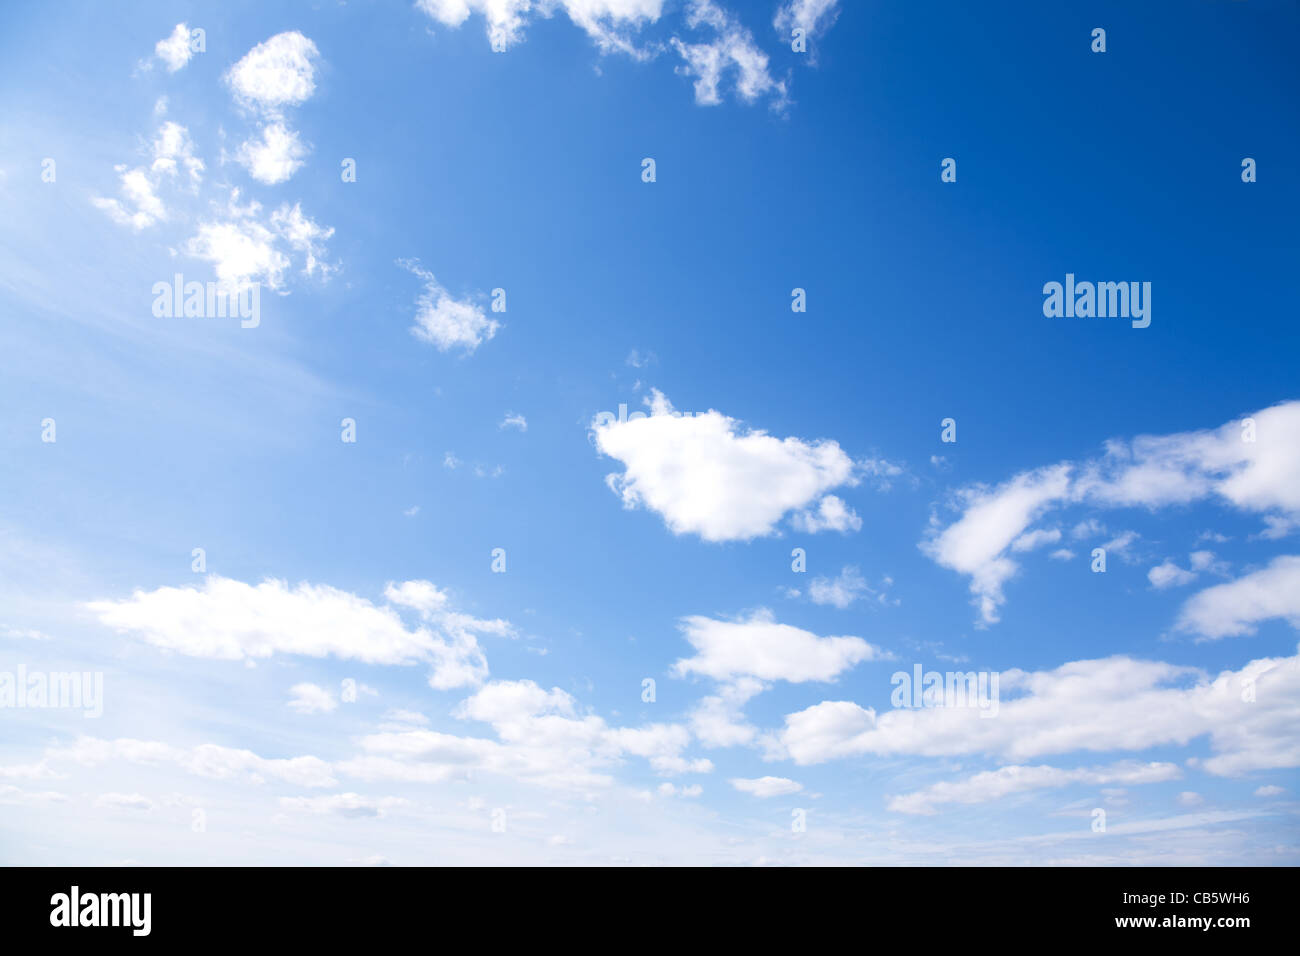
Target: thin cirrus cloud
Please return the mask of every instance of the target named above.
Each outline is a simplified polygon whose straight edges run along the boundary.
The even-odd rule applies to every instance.
[[[607,483],[628,509],[644,507],[659,514],[674,534],[694,534],[709,542],[755,539],[776,533],[778,524],[789,514],[800,531],[855,530],[862,525],[856,514],[828,490],[859,484],[858,467],[834,440],[808,442],[794,437],[779,439],[759,430],[745,430],[738,421],[713,410],[697,415],[679,415],[661,391],[653,390],[650,416],[622,421],[599,417],[592,424],[597,451],[622,463],[625,471],[607,476]]]
[[[1066,462],[1021,473],[993,488],[981,484],[958,490],[954,497],[962,517],[945,527],[936,521],[920,548],[938,564],[967,575],[981,625],[998,622],[1006,584],[1020,569],[1008,552],[1027,550],[1016,542],[1039,542],[1044,532],[1027,530],[1032,523],[1055,509],[1077,504],[1099,508],[1144,507],[1152,509],[1212,498],[1244,512],[1261,515],[1266,525],[1262,537],[1278,538],[1300,526],[1300,400],[1281,403],[1215,429],[1107,442],[1104,456],[1079,463]],[[1130,532],[1107,543],[1106,548],[1124,552],[1136,537]]]
[[[1057,789],[1077,784],[1101,786],[1120,784],[1127,786],[1164,782],[1181,778],[1181,772],[1175,764],[1164,762],[1141,763],[1129,761],[1103,767],[1064,769],[1044,765],[1036,766],[1011,765],[979,773],[961,780],[939,782],[919,791],[892,797],[888,803],[888,809],[895,812],[920,815],[934,815],[943,804],[976,804],[994,801],[1012,795],[1045,789]]]

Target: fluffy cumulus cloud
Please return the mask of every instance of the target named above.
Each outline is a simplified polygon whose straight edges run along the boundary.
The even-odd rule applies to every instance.
[[[219,282],[230,288],[241,289],[253,282],[263,283],[272,290],[279,290],[285,284],[285,275],[292,265],[291,252],[302,254],[302,274],[328,276],[334,269],[320,258],[325,254],[323,243],[334,234],[333,228],[322,226],[303,214],[300,205],[283,204],[268,217],[264,215],[260,203],[253,201],[243,206],[239,205],[239,190],[233,190],[227,204],[217,207],[217,214],[213,218],[200,221],[196,234],[182,244],[182,251],[189,256],[210,262]]]
[[[760,731],[743,717],[744,705],[775,681],[802,683],[812,681],[829,682],[860,662],[885,658],[889,655],[858,637],[822,637],[805,630],[777,622],[770,610],[760,609],[748,616],[726,621],[695,615],[682,620],[680,628],[696,653],[673,664],[673,673],[679,677],[700,676],[718,682],[717,692],[701,698],[690,714],[690,726],[696,737],[707,747],[749,746],[759,741]]]
[[[177,72],[189,62],[193,55],[189,26],[185,23],[179,23],[168,37],[158,41],[155,47],[155,54],[164,64],[169,72]]]
[[[1180,629],[1211,639],[1253,634],[1261,622],[1273,619],[1285,620],[1292,628],[1300,629],[1300,556],[1281,556],[1274,559],[1268,566],[1233,580],[1201,591],[1186,602],[1181,611],[1179,622]]]
[[[802,629],[777,622],[769,610],[761,609],[737,620],[721,620],[700,616],[689,616],[681,622],[682,633],[697,653],[674,663],[674,672],[682,676],[699,675],[723,682],[746,677],[764,681],[780,680],[795,683],[810,681],[832,681],[849,668],[861,662],[883,658],[883,651],[858,637],[848,636],[822,637]]]
[[[1079,463],[1068,462],[1024,472],[995,487],[977,486],[957,491],[954,502],[963,514],[946,528],[937,519],[921,548],[938,563],[968,576],[982,624],[996,622],[1005,599],[1003,586],[1020,568],[1009,554],[1043,542],[1040,532],[1029,532],[1030,525],[1049,511],[1068,506],[1100,508],[1141,507],[1152,509],[1210,499],[1264,519],[1263,537],[1281,537],[1300,525],[1300,401],[1276,405],[1214,429],[1107,442],[1103,456]],[[1181,578],[1172,567],[1157,571],[1151,582],[1159,587],[1179,583]],[[1107,550],[1126,552],[1137,536],[1130,532],[1106,543]],[[1092,518],[1077,527],[1099,527]]]
[[[661,515],[674,534],[695,534],[708,541],[746,540],[772,534],[785,515],[810,509],[823,518],[813,527],[852,527],[861,523],[840,502],[824,507],[824,493],[837,486],[858,484],[854,463],[834,440],[808,442],[794,437],[779,439],[759,430],[745,430],[739,422],[716,411],[690,416],[678,415],[665,395],[654,389],[648,417],[619,421],[600,417],[592,423],[597,450],[623,463],[625,472],[607,477],[607,483],[629,509],[643,506]]]
[[[1012,795],[1041,789],[1057,789],[1077,784],[1131,786],[1179,779],[1182,773],[1175,764],[1164,762],[1141,763],[1130,761],[1104,767],[1064,769],[1044,765],[1034,766],[1011,765],[980,773],[958,781],[943,781],[916,792],[892,797],[887,807],[894,812],[928,815],[938,812],[937,808],[944,804],[976,804],[994,801]]]
[[[896,709],[881,714],[850,701],[826,701],[787,716],[775,751],[803,765],[862,754],[944,756],[987,754],[1011,761],[1076,752],[1134,752],[1157,746],[1184,746],[1194,739],[1206,737],[1212,756],[1188,761],[1214,775],[1235,776],[1256,770],[1300,767],[1300,656],[1276,659],[1262,658],[1212,678],[1195,669],[1123,657],[1071,662],[1051,671],[1001,673],[1002,697],[997,719],[983,720],[978,709],[963,707]]]
[[[410,328],[416,338],[429,343],[444,352],[457,348],[468,354],[495,336],[500,324],[487,316],[481,305],[470,299],[459,300],[452,297],[438,282],[432,273],[421,267],[415,260],[399,260],[398,264],[424,281],[424,288],[417,302],[415,325]]]
[[[271,116],[279,116],[285,108],[299,105],[311,97],[315,90],[315,62],[319,56],[319,51],[313,42],[297,30],[278,34],[255,46],[229,69],[224,78],[236,99],[243,106]]]
[[[263,126],[260,139],[249,140],[243,143],[236,154],[237,161],[246,168],[253,178],[267,185],[273,185],[287,181],[302,166],[306,151],[297,132],[286,127],[283,123],[276,122]]]
[[[103,624],[118,632],[130,634],[155,647],[186,656],[230,661],[255,660],[282,653],[317,658],[330,657],[372,664],[402,665],[426,662],[431,666],[429,684],[440,689],[478,684],[487,677],[488,668],[476,635],[509,636],[513,631],[506,620],[481,620],[453,609],[446,594],[427,581],[412,581],[386,588],[387,606],[376,605],[365,598],[327,586],[302,583],[295,588],[282,581],[266,580],[256,586],[210,574],[201,587],[166,587],[133,593],[129,598],[91,602],[88,606]],[[397,611],[414,612],[422,624],[408,627]]]
[[[297,132],[287,126],[284,119],[286,109],[304,103],[315,92],[315,63],[320,53],[312,41],[296,30],[276,35],[256,46],[228,70],[224,78],[237,104],[259,116],[263,122],[259,135],[242,143],[234,157],[257,181],[270,185],[286,182],[301,167],[308,151]]]

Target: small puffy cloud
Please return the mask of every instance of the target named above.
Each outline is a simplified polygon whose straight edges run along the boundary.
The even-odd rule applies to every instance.
[[[833,579],[822,577],[815,578],[809,587],[809,595],[814,603],[832,605],[840,609],[847,608],[854,600],[871,591],[857,566],[845,566],[837,577]]]
[[[861,518],[838,496],[828,494],[821,498],[815,509],[796,512],[791,519],[791,525],[796,530],[808,533],[817,533],[823,531],[834,531],[846,534],[860,530],[862,525]]]
[[[1266,567],[1231,581],[1211,587],[1196,594],[1182,607],[1178,628],[1210,639],[1253,634],[1260,622],[1272,619],[1283,619],[1293,628],[1300,629],[1300,556],[1278,556]]]
[[[297,132],[288,128],[282,122],[274,122],[262,127],[260,140],[248,140],[242,144],[236,154],[236,160],[245,167],[254,179],[270,186],[287,181],[302,165],[307,152]]]
[[[274,36],[253,48],[228,70],[224,78],[238,102],[272,116],[279,116],[284,108],[298,105],[310,98],[315,89],[315,61],[319,56],[319,51],[313,42],[298,31],[288,31]]]
[[[165,65],[169,72],[177,72],[189,62],[193,55],[190,40],[190,32],[187,23],[178,23],[169,36],[157,42],[155,49],[155,54]]]
[[[510,428],[514,428],[526,433],[528,426],[526,419],[522,414],[507,412],[503,420],[498,427],[501,429]]]
[[[738,778],[733,778],[728,781],[736,790],[758,797],[767,798],[792,794],[803,790],[802,784],[787,778],[772,776],[766,776],[754,779]]]
[[[833,681],[839,674],[860,662],[879,659],[885,656],[880,649],[855,636],[820,637],[808,631],[776,622],[770,610],[760,608],[748,617],[730,621],[692,615],[683,619],[679,627],[696,652],[695,656],[678,660],[672,669],[680,676],[698,674],[721,682],[748,677],[763,681],[783,680],[794,683],[809,681]]]
[[[1284,788],[1276,785],[1265,785],[1258,788],[1254,791],[1254,795],[1258,797],[1266,797],[1277,796],[1286,792]]]
[[[662,392],[652,390],[650,416],[624,421],[597,418],[592,425],[598,451],[623,463],[625,472],[608,476],[606,481],[628,509],[643,506],[661,515],[673,534],[696,534],[708,541],[746,540],[774,533],[783,516],[818,502],[829,488],[858,482],[852,461],[834,440],[807,442],[797,438],[779,439],[760,430],[746,430],[736,421],[714,410],[690,416],[678,415]],[[819,522],[842,528],[861,522],[837,501],[817,510]]]
[[[1198,793],[1190,791],[1183,791],[1178,794],[1176,798],[1177,802],[1182,806],[1187,807],[1193,807],[1198,806],[1204,803],[1203,797]]]
[[[287,706],[298,713],[306,715],[331,712],[337,708],[338,702],[332,691],[311,683],[299,683],[290,688],[290,699]]]
[[[272,229],[294,250],[303,255],[303,273],[309,276],[315,275],[318,269],[324,278],[334,271],[335,267],[322,261],[321,257],[325,254],[323,243],[332,237],[335,231],[333,227],[322,226],[303,214],[300,203],[296,203],[290,208],[286,202],[270,216]]]
[[[499,327],[499,322],[488,317],[481,306],[471,300],[455,300],[437,281],[433,274],[419,266],[416,260],[398,260],[398,264],[424,281],[424,289],[417,302],[416,324],[410,328],[416,338],[434,345],[440,351],[445,352],[453,348],[460,348],[466,353],[472,353],[478,346],[494,337]]]
[[[1182,569],[1171,560],[1166,560],[1161,564],[1151,568],[1148,573],[1148,578],[1152,586],[1157,589],[1165,589],[1190,583],[1196,579],[1197,575],[1191,571]]]

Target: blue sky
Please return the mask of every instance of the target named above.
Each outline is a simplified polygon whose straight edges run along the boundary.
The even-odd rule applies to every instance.
[[[618,0],[483,3],[7,6],[0,35],[0,448],[0,859],[12,863],[1182,863],[1295,865],[1300,753],[1300,386],[1289,297],[1296,253],[1294,5],[1276,2],[982,8],[801,0],[756,4]],[[1150,282],[1150,320],[1045,317],[1045,283]],[[962,706],[893,707],[893,674],[921,669],[1000,676],[997,715]],[[223,291],[259,292],[256,328],[229,317],[155,316],[155,287],[180,275]],[[5,704],[5,679],[19,671],[102,674],[102,710]]]

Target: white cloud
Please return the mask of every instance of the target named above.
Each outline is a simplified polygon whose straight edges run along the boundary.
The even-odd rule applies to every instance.
[[[523,415],[510,412],[507,412],[503,420],[498,426],[500,429],[511,428],[515,428],[522,432],[526,432],[528,427],[526,419]]]
[[[828,494],[821,498],[815,509],[796,512],[791,518],[791,524],[794,529],[806,533],[817,533],[823,531],[835,531],[846,534],[860,530],[862,525],[861,518],[838,496]]]
[[[535,11],[548,18],[556,8],[563,9],[573,23],[585,31],[603,53],[619,51],[643,60],[651,54],[634,47],[631,35],[645,23],[657,21],[661,15],[663,0],[418,0],[417,7],[442,26],[458,28],[472,15],[484,16],[488,40],[494,49],[506,49],[523,41],[528,16]]]
[[[773,21],[775,29],[787,33],[794,28],[802,28],[810,35],[821,35],[832,26],[839,13],[838,0],[788,0],[779,7]]]
[[[1188,761],[1214,775],[1233,776],[1256,770],[1300,766],[1300,657],[1254,660],[1235,672],[1226,670],[1213,680],[1195,669],[1125,657],[1071,662],[1049,672],[1002,671],[998,719],[981,719],[978,708],[946,707],[890,710],[882,714],[849,701],[826,701],[788,716],[777,739],[782,751],[802,765],[860,754],[946,756],[989,754],[1014,761],[1077,751],[1138,751],[1156,746],[1185,745],[1195,738],[1207,737],[1212,757]],[[1252,700],[1244,693],[1246,686],[1255,689]]]
[[[1014,539],[1011,545],[1011,550],[1017,552],[1026,552],[1034,550],[1042,546],[1059,542],[1061,538],[1061,533],[1059,529],[1038,529],[1021,535]]]
[[[592,426],[598,451],[622,462],[625,473],[608,475],[607,482],[628,509],[641,505],[661,515],[674,534],[694,533],[709,541],[746,540],[774,533],[777,523],[789,512],[804,508],[834,486],[856,484],[853,463],[835,441],[806,442],[797,438],[778,439],[759,430],[743,431],[738,422],[715,411],[689,416],[676,415],[666,396],[654,389],[648,417],[625,421],[596,419]],[[838,512],[833,504],[826,513],[832,517]]]
[[[754,779],[733,778],[728,782],[738,791],[762,798],[767,798],[792,794],[803,790],[802,784],[786,778],[771,776],[766,776]]]
[[[599,716],[580,713],[576,701],[559,687],[547,691],[531,681],[491,681],[454,710],[455,717],[489,724],[500,738],[462,737],[429,730],[411,729],[370,735],[361,739],[363,755],[338,765],[338,771],[367,780],[394,780],[426,783],[465,778],[474,771],[499,774],[546,787],[583,790],[609,787],[613,780],[604,770],[619,763],[624,756],[641,756],[661,776],[712,771],[709,760],[685,758],[682,752],[690,742],[690,731],[677,724],[653,724],[635,728],[612,728]]]
[[[1254,795],[1258,797],[1267,797],[1276,796],[1286,792],[1284,788],[1276,785],[1265,785],[1258,788],[1254,791]]]
[[[1300,556],[1278,556],[1267,567],[1242,576],[1235,580],[1214,586],[1200,592],[1187,601],[1180,614],[1179,628],[1212,639],[1253,634],[1261,621],[1282,618],[1293,628],[1300,629]]]
[[[994,801],[1010,795],[1042,789],[1055,789],[1076,784],[1098,785],[1119,783],[1133,785],[1168,781],[1181,778],[1179,768],[1171,763],[1149,763],[1123,762],[1107,767],[1081,768],[1070,770],[1047,766],[1005,766],[993,771],[982,772],[962,780],[941,782],[915,792],[890,798],[888,809],[895,812],[927,815],[937,813],[936,806],[952,803],[969,805]]]
[[[165,178],[174,179],[182,166],[187,170],[191,187],[197,187],[202,178],[204,163],[196,157],[187,128],[171,120],[160,125],[152,145],[152,162],[148,168],[119,165],[115,167],[120,179],[120,198],[91,197],[93,204],[110,215],[115,222],[140,230],[168,219],[168,212],[158,192]]]
[[[155,647],[194,657],[232,661],[264,659],[278,653],[361,661],[365,663],[395,665],[428,662],[431,666],[429,685],[439,689],[477,684],[487,677],[487,663],[476,639],[476,634],[511,635],[510,624],[501,620],[480,620],[452,609],[447,595],[425,580],[387,586],[385,596],[392,606],[380,607],[354,594],[322,585],[301,584],[295,589],[283,581],[267,580],[256,586],[210,574],[201,588],[162,587],[150,592],[136,590],[129,599],[96,601],[88,605],[104,625],[136,636]],[[428,626],[409,629],[397,614],[397,607],[415,610]]]
[[[939,564],[971,576],[970,586],[982,623],[998,622],[998,607],[1004,603],[1003,584],[1018,571],[1018,565],[1004,553],[1046,509],[1065,495],[1069,486],[1069,465],[1058,465],[1019,475],[994,489],[978,486],[957,493],[966,510],[960,519],[941,531],[935,529],[922,545],[922,550]]]
[[[239,103],[277,118],[285,107],[298,105],[310,98],[315,89],[315,61],[319,56],[319,51],[313,42],[298,31],[289,31],[274,36],[253,48],[228,70],[224,78]]]
[[[745,102],[752,102],[764,95],[772,95],[774,108],[786,103],[786,87],[784,82],[774,79],[768,69],[769,57],[757,47],[749,30],[711,0],[689,0],[687,23],[692,30],[707,27],[715,33],[713,40],[701,43],[688,43],[675,36],[670,41],[685,63],[678,71],[689,77],[694,77],[695,101],[701,105],[716,105],[722,103],[721,86],[726,75],[734,74],[734,90]]]
[[[1171,560],[1166,560],[1161,564],[1151,568],[1148,573],[1148,579],[1154,588],[1163,589],[1187,584],[1195,580],[1198,575],[1188,570],[1182,569]]]
[[[292,710],[305,715],[331,712],[337,708],[338,702],[332,691],[311,683],[299,683],[290,688],[291,698],[287,704]]]
[[[303,214],[300,202],[291,207],[286,203],[272,213],[270,221],[275,232],[288,243],[291,248],[303,254],[303,273],[309,276],[314,275],[319,267],[322,277],[326,277],[335,270],[335,266],[325,263],[319,258],[325,254],[322,243],[332,237],[335,231],[333,227],[324,227]]]
[[[834,580],[823,577],[815,578],[809,587],[809,594],[813,602],[819,604],[829,604],[841,609],[847,608],[855,599],[872,591],[856,566],[845,566]]]
[[[821,637],[808,631],[776,622],[770,610],[758,609],[748,619],[718,620],[701,616],[688,616],[680,624],[683,634],[696,651],[695,656],[677,660],[672,671],[681,676],[697,674],[722,682],[748,677],[763,681],[784,680],[795,684],[810,681],[832,682],[844,671],[860,662],[879,659],[885,656],[880,649],[855,636]]]
[[[968,575],[983,624],[997,621],[999,607],[1004,603],[1003,586],[1019,568],[1007,555],[1008,548],[1022,536],[1031,523],[1050,509],[1073,503],[1106,508],[1140,506],[1150,508],[1189,503],[1213,497],[1243,511],[1263,515],[1266,538],[1288,534],[1300,521],[1300,401],[1291,401],[1253,413],[1253,442],[1241,421],[1231,421],[1214,430],[1109,441],[1102,457],[1079,464],[1065,463],[1019,474],[993,489],[980,485],[957,492],[965,513],[947,528],[934,527],[922,547],[937,563]],[[1104,547],[1134,561],[1129,549],[1138,536],[1129,530],[1107,542]],[[1073,537],[1079,540],[1105,530],[1091,517],[1075,526]]]
[[[265,184],[272,185],[287,181],[302,165],[307,152],[301,141],[297,132],[286,127],[283,123],[275,122],[262,127],[260,140],[248,140],[242,144],[236,154],[237,161],[247,169],[253,178]]]
[[[187,23],[179,23],[168,37],[158,41],[155,47],[155,52],[158,58],[163,61],[169,72],[177,72],[187,64],[193,55],[190,43],[190,32]]]
[[[444,353],[456,346],[471,354],[478,346],[494,337],[499,327],[499,322],[487,317],[482,307],[471,300],[456,300],[439,284],[433,274],[419,266],[415,260],[398,260],[398,264],[424,281],[424,290],[417,301],[416,324],[410,330],[418,339],[432,344]]]
[[[1183,791],[1178,794],[1176,799],[1179,804],[1186,807],[1193,807],[1198,806],[1204,803],[1204,799],[1200,794],[1190,791]]]
[[[268,227],[262,220],[260,204],[254,201],[245,206],[238,205],[239,192],[232,190],[230,199],[219,218],[201,222],[195,235],[182,245],[182,251],[189,256],[211,262],[218,280],[224,285],[239,291],[252,282],[263,283],[272,290],[279,290],[284,283],[284,275],[293,262],[280,243],[303,255],[303,273],[310,276],[319,271],[323,278],[335,269],[319,259],[324,253],[322,242],[333,235],[334,228],[321,226],[302,213],[300,203],[290,207],[286,202],[270,214]]]

